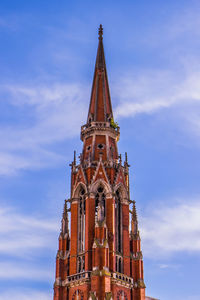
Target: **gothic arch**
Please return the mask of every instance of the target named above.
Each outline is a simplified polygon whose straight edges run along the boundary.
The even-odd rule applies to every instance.
[[[116,186],[115,186],[114,190],[115,194],[118,190],[120,194],[121,195],[122,201],[127,200],[128,200],[128,194],[126,189],[122,183],[120,183]]]
[[[115,235],[115,250],[122,255],[123,251],[123,215],[122,206],[124,198],[123,197],[123,185],[121,185],[121,186],[115,189],[115,230],[116,228]],[[122,271],[122,260],[119,256],[119,258],[116,257],[117,261],[116,267],[117,269],[115,270],[121,273]]]
[[[104,189],[106,194],[106,198],[109,197],[112,193],[111,187],[102,179],[99,179],[93,183],[90,188],[90,192],[94,195],[95,195],[99,186],[102,186]]]
[[[72,198],[78,198],[79,196],[79,195],[81,188],[83,188],[87,194],[87,188],[85,184],[81,182],[77,185],[77,186],[73,192]]]
[[[86,207],[86,190],[82,184],[81,184],[77,190],[77,194],[78,210],[78,229],[77,236],[78,234],[77,246],[78,252],[79,254],[84,252],[85,250],[85,225]],[[82,264],[81,270],[85,269],[84,268],[84,259],[85,258],[81,257],[81,266]]]

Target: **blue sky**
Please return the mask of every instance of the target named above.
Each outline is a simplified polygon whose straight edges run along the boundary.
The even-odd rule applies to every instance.
[[[57,242],[64,199],[69,197],[70,189],[70,171],[69,164],[73,157],[73,149],[81,153],[80,128],[86,120],[98,41],[97,36],[97,28],[101,22],[104,28],[104,43],[111,94],[115,118],[121,128],[121,138],[118,146],[122,156],[127,151],[131,167],[130,172],[131,198],[136,200],[142,239],[142,248],[144,256],[144,269],[148,295],[164,300],[200,300],[199,278],[200,256],[200,159],[200,28],[200,1],[144,1],[53,1],[49,0],[9,1],[1,0],[0,11],[0,157],[0,300],[14,299],[19,300],[52,300]]]

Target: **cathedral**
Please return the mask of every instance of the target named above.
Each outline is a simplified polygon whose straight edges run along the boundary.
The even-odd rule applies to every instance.
[[[106,67],[103,43],[103,29],[101,24],[99,28],[98,47],[91,96],[86,124],[82,126],[80,136],[83,143],[82,152],[77,163],[75,152],[71,168],[71,188],[70,199],[65,201],[59,238],[59,247],[56,258],[56,276],[54,286],[54,300],[110,300],[137,300],[154,299],[145,296],[145,286],[143,272],[143,260],[135,201],[130,199],[129,174],[129,165],[126,153],[124,162],[119,154],[117,145],[120,135],[120,128],[114,120]],[[70,216],[70,229],[69,225],[69,214]]]

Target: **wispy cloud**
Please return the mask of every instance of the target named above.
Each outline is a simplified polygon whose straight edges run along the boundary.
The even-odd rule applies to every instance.
[[[52,282],[53,278],[53,270],[45,268],[47,267],[38,266],[35,266],[31,264],[26,262],[26,264],[25,264],[21,262],[0,262],[0,279],[3,280],[15,280],[15,281],[20,279],[27,280],[45,282]]]
[[[0,101],[8,101],[11,106],[16,110],[23,108],[23,118],[26,120],[17,119],[13,125],[8,126],[2,125],[0,129],[1,146],[0,159],[1,168],[0,175],[10,175],[14,174],[20,170],[24,170],[32,168],[42,168],[51,165],[57,164],[66,160],[62,155],[50,149],[55,142],[60,142],[79,134],[81,122],[83,123],[86,115],[86,108],[84,100],[87,92],[86,88],[78,84],[56,84],[41,87],[19,86],[1,86],[0,91]]]
[[[25,255],[30,254],[34,256],[38,253],[40,253],[46,249],[51,249],[55,247],[55,233],[58,231],[59,225],[55,220],[53,220],[20,214],[13,209],[2,207],[0,207],[0,238],[1,242],[0,247],[0,253],[3,254],[10,255],[13,257],[22,257]]]
[[[12,299],[19,300],[36,300],[34,299],[41,300],[48,300],[52,299],[52,293],[45,292],[34,290],[25,290],[19,291],[16,289],[14,290],[8,290],[0,293],[0,300],[8,300]]]
[[[155,66],[150,69],[140,69],[134,73],[124,74],[121,78],[117,77],[117,84],[113,84],[114,97],[118,99],[119,103],[115,110],[115,116],[118,118],[133,117],[139,114],[152,114],[157,112],[161,113],[163,109],[176,109],[177,113],[177,122],[183,126],[183,122],[179,118],[180,114],[191,128],[192,132],[194,128],[192,120],[192,116],[200,112],[200,85],[199,50],[200,20],[200,7],[197,1],[193,1],[193,5],[189,6],[183,6],[182,11],[174,12],[167,21],[161,25],[159,29],[153,28],[145,38],[145,42],[148,49],[154,48],[159,60],[159,67]]]
[[[199,201],[191,201],[191,198],[189,204],[185,201],[177,202],[177,204],[170,207],[166,205],[155,209],[150,209],[151,213],[147,216],[141,218],[141,230],[143,245],[144,252],[146,256],[151,256],[156,253],[156,257],[159,257],[163,255],[167,255],[179,252],[179,251],[196,252],[200,252],[200,205]]]
[[[26,284],[32,284],[35,282],[41,282],[53,285],[54,275],[54,267],[51,263],[47,265],[46,256],[47,252],[51,257],[50,250],[55,251],[55,246],[57,243],[57,237],[59,225],[58,222],[45,216],[38,217],[20,213],[16,211],[16,209],[3,206],[5,207],[0,207],[0,238],[1,242],[0,247],[0,278],[1,282],[11,281],[15,284],[18,282],[23,283],[26,287]],[[23,299],[27,300],[34,299],[51,299],[52,295],[51,293],[46,293],[35,290],[23,290],[25,291],[15,289],[15,293],[13,295],[13,289],[7,288],[5,292],[0,291],[0,299],[4,300],[13,298],[16,299]]]
[[[79,84],[68,84],[66,83],[34,87],[23,85],[8,85],[0,87],[0,101],[8,101],[11,106],[17,111],[23,108],[24,121],[18,120],[12,125],[8,126],[2,125],[0,129],[0,136],[2,143],[0,154],[0,165],[1,163],[0,175],[11,175],[15,174],[20,170],[42,168],[65,162],[66,158],[57,152],[53,151],[51,146],[59,143],[79,134],[80,129],[80,125],[84,123],[87,112],[88,103],[84,100],[88,98],[90,88]],[[134,77],[131,76],[121,79],[121,85],[113,85],[113,98],[118,98],[119,104],[115,110],[115,114],[116,118],[122,118],[134,116],[138,114],[152,114],[161,110],[173,108],[177,110],[176,119],[177,124],[181,123],[183,117],[187,123],[187,131],[190,127],[192,132],[197,134],[198,125],[197,111],[200,111],[200,71],[186,69],[184,74],[177,74],[171,71],[144,71]]]
[[[159,268],[162,269],[176,269],[176,270],[180,268],[180,265],[175,264],[177,263],[170,264],[166,263],[168,264],[165,263],[161,263],[163,264],[159,264]]]
[[[196,103],[200,104],[200,72],[191,70],[185,70],[184,74],[177,73],[176,71],[146,71],[144,70],[142,75],[121,79],[121,83],[118,87],[116,86],[114,90],[116,97],[118,97],[119,103],[115,110],[115,114],[117,118],[134,116],[137,114],[151,114],[163,108],[169,108],[175,106],[175,105],[180,107],[177,109],[184,109],[183,104],[192,108]]]

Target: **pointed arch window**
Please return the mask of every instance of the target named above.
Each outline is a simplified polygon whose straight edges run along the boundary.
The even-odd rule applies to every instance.
[[[95,196],[95,217],[97,217],[98,209],[98,207],[99,205],[103,207],[104,211],[104,218],[105,216],[105,197],[106,199],[104,188],[101,186],[99,186],[97,190],[97,192]]]
[[[69,276],[70,264],[70,256],[68,256],[67,261],[67,276]]]
[[[85,190],[81,187],[79,194],[79,198],[78,213],[79,218],[78,221],[78,252],[81,253],[85,251]]]
[[[121,198],[120,191],[118,190],[116,191],[115,204],[115,226],[116,230],[115,235],[116,246],[115,247],[117,252],[122,253],[122,211]]]

